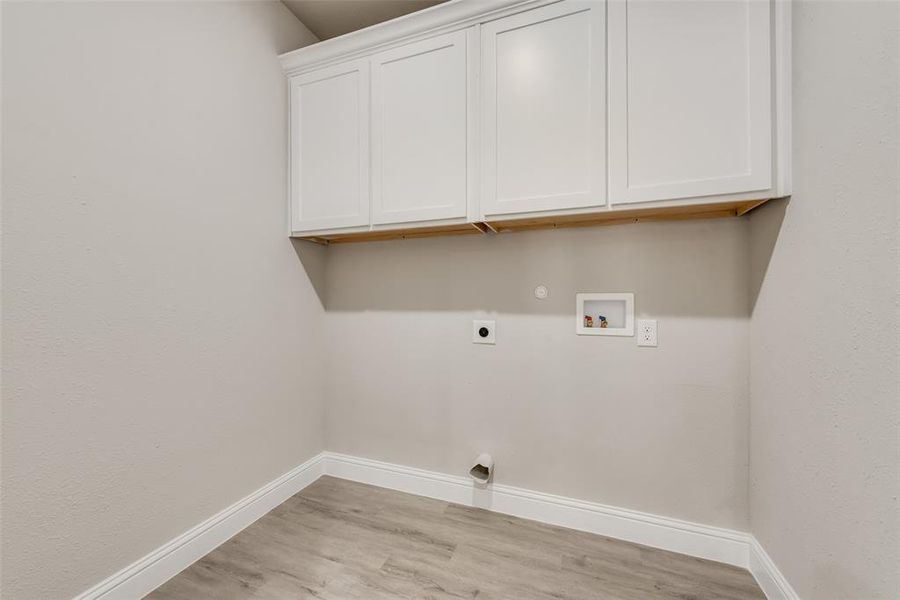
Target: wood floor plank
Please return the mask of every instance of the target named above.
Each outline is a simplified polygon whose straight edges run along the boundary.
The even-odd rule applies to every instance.
[[[272,600],[295,599],[345,600],[388,600],[400,598],[420,600],[511,600],[764,600],[764,596],[747,570],[582,532],[324,476],[150,594],[150,600]]]

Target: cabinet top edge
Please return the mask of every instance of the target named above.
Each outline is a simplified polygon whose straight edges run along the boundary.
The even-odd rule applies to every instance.
[[[361,54],[367,54],[413,40],[420,36],[437,34],[444,30],[457,29],[501,17],[508,13],[552,3],[560,0],[451,0],[444,3],[337,37],[319,42],[279,55],[279,60],[286,75],[293,75],[340,60],[349,59]]]

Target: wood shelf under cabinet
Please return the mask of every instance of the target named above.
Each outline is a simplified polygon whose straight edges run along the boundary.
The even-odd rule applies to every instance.
[[[603,212],[510,219],[493,219],[482,222],[441,226],[322,235],[300,236],[296,237],[323,244],[379,241],[452,235],[463,235],[525,231],[547,229],[625,224],[642,222],[741,217],[764,203],[769,199],[747,200],[698,205],[603,211]]]

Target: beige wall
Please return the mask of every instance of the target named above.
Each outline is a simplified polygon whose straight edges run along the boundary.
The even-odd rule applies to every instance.
[[[898,144],[900,3],[816,2],[794,3],[794,194],[789,204],[782,203],[756,211],[751,217],[754,303],[751,331],[751,529],[802,598],[819,600],[897,598],[900,593],[900,283],[900,221],[900,148]]]
[[[3,532],[3,598],[48,599],[72,597],[322,450],[323,409],[318,337],[323,309],[285,232],[285,84],[275,54],[312,42],[312,37],[279,2],[219,3],[3,3],[3,296]],[[317,259],[307,250],[312,271]]]
[[[748,262],[747,222],[737,219],[580,229],[487,236],[398,241],[329,247],[326,268],[327,344],[329,359],[326,441],[331,450],[464,476],[477,452],[490,451],[497,461],[496,482],[742,530],[747,528]],[[658,349],[637,348],[635,338],[599,338],[574,335],[575,291],[634,291],[638,314],[659,319]],[[472,318],[496,317],[499,337],[495,347],[471,344]],[[543,282],[552,292],[543,303],[533,297],[533,288]]]

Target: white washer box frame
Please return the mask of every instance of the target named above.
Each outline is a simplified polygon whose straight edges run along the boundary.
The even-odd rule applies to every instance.
[[[576,293],[576,335],[585,335],[634,337],[634,293]],[[608,301],[625,303],[625,322],[624,327],[618,328],[584,327],[584,304],[589,301]]]

